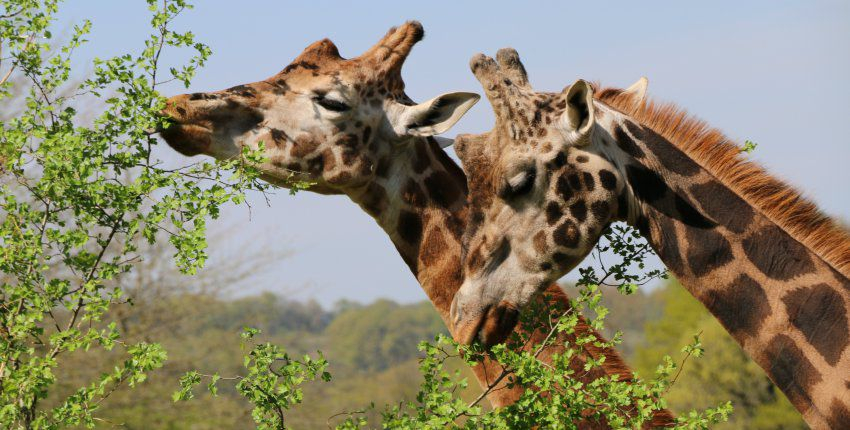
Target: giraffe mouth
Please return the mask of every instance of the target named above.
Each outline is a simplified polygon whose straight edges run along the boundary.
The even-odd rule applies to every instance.
[[[498,305],[490,307],[485,315],[484,320],[478,333],[478,337],[483,344],[488,347],[505,342],[516,327],[519,317],[519,312],[516,307],[506,302],[503,302]]]
[[[182,123],[177,121],[172,118],[172,122],[169,127],[157,130],[169,146],[185,156],[191,156],[209,153],[212,139],[212,130],[208,127],[195,123]]]
[[[464,321],[460,318],[456,318],[454,326],[454,334],[457,341],[462,344],[471,344],[477,340],[481,342],[484,346],[489,347],[506,341],[517,325],[519,317],[519,312],[516,307],[506,302],[493,306],[487,306],[482,313],[473,319]],[[452,313],[457,317],[459,312],[454,308]]]

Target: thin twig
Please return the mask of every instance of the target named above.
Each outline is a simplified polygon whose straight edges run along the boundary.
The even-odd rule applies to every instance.
[[[682,361],[677,372],[674,377],[665,391],[665,395],[669,391],[676,382],[681,373],[682,372],[687,361],[693,353],[693,349],[689,349]],[[697,333],[697,337],[701,336],[703,331],[701,330]]]

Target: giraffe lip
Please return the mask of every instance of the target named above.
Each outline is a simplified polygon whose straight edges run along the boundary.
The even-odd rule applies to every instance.
[[[180,153],[187,156],[202,154],[209,148],[211,139],[212,130],[205,126],[195,123],[183,123],[175,121],[169,127],[158,130],[159,134],[163,137],[167,144]]]
[[[481,331],[486,321],[488,312],[490,307],[488,305],[480,314],[476,316],[474,321],[465,320],[459,320],[453,324],[454,326],[455,336],[457,341],[462,344],[469,345],[473,343],[476,339],[480,338]]]
[[[168,124],[167,128],[160,125],[157,127],[157,131],[162,132],[167,132],[174,129],[183,130],[189,130],[204,131],[209,133],[213,132],[211,128],[201,123],[189,121],[182,120],[172,117],[167,117],[166,119]]]
[[[479,337],[484,345],[488,347],[505,342],[518,324],[519,312],[515,306],[506,302],[503,302],[495,306],[491,306],[485,315],[484,321],[479,330]]]

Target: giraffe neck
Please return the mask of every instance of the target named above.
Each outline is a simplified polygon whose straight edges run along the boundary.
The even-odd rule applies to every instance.
[[[623,214],[630,224],[637,227],[683,286],[707,308],[784,393],[813,428],[838,428],[837,424],[850,422],[850,330],[846,311],[850,303],[850,281],[818,255],[805,246],[674,145],[652,130],[626,118],[610,122],[607,131],[615,140],[619,155],[614,157],[627,180],[628,214]]]
[[[465,222],[466,182],[463,172],[432,139],[423,138],[404,144],[394,146],[394,152],[380,160],[376,170],[377,179],[358,193],[351,194],[352,199],[374,218],[386,233],[444,320],[448,323],[448,315],[451,302],[462,281],[459,262],[461,245],[460,240]]]
[[[450,326],[449,313],[451,302],[463,282],[461,266],[461,240],[467,217],[466,201],[467,195],[465,174],[432,139],[421,139],[408,145],[401,145],[375,169],[380,180],[357,193],[350,194],[352,199],[374,218],[387,233],[446,324]],[[596,359],[604,355],[606,359],[601,367],[591,372],[580,371],[580,360],[575,361],[576,373],[583,382],[588,383],[605,375],[617,375],[622,380],[630,380],[634,375],[615,350],[588,345],[585,353]],[[603,339],[581,316],[574,336],[560,334],[554,345],[545,349],[539,356],[540,361],[551,362],[553,355],[563,353],[563,343],[575,344],[575,336],[593,335]],[[503,381],[488,397],[495,408],[515,403],[525,388],[519,386],[508,388]],[[486,358],[483,364],[472,368],[484,388],[502,373],[502,367],[496,362]],[[655,412],[649,424],[652,428],[669,425],[674,419],[669,410],[663,409]],[[561,306],[569,306],[569,299],[554,283],[547,291],[549,299]],[[526,347],[531,348],[543,341],[546,334],[536,330]],[[609,428],[602,424],[594,423],[589,428]]]

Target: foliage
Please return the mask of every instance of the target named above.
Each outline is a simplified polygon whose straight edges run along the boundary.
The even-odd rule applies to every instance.
[[[0,243],[0,270],[3,274],[0,310],[0,428],[55,428],[68,425],[94,425],[100,404],[119,388],[138,386],[152,370],[162,366],[167,354],[156,342],[125,342],[117,324],[99,324],[109,308],[127,299],[115,282],[134,268],[140,243],[154,241],[160,232],[166,232],[175,251],[174,258],[183,272],[194,273],[205,262],[206,219],[217,217],[221,204],[242,201],[245,189],[264,189],[250,163],[257,155],[248,153],[224,163],[203,163],[172,170],[163,169],[151,151],[157,142],[150,131],[167,125],[159,113],[165,102],[156,91],[160,55],[167,48],[187,48],[195,52],[186,65],[170,69],[171,78],[186,85],[211,52],[189,32],[173,32],[167,25],[189,5],[183,0],[149,1],[153,33],[139,52],[96,61],[91,76],[80,84],[71,83],[71,56],[92,27],[89,21],[76,25],[64,45],[53,41],[50,26],[59,6],[59,0],[3,0],[0,28],[5,70],[0,81],[0,100],[24,96],[22,109],[0,127],[0,172],[4,177],[0,190]],[[111,370],[90,380],[45,411],[38,408],[57,382],[55,370],[68,353],[98,349],[124,351]],[[104,106],[89,126],[83,125],[75,108],[88,99],[100,100]],[[9,76],[23,76],[23,86],[12,87]]]
[[[285,428],[285,411],[302,402],[303,392],[300,386],[303,382],[319,377],[324,381],[330,381],[331,377],[330,373],[326,372],[327,362],[319,353],[319,359],[314,359],[307,355],[300,361],[290,357],[283,348],[269,342],[253,346],[252,350],[246,355],[243,364],[248,374],[224,378],[237,381],[236,388],[239,393],[254,405],[252,416],[259,429],[272,429]],[[208,378],[207,390],[214,396],[218,393],[218,382],[223,379],[219,374],[207,375],[201,374],[196,371],[190,371],[180,378],[180,389],[173,394],[174,401],[188,400],[194,397],[193,388],[202,382],[202,378]],[[241,336],[244,341],[251,342],[260,331],[253,328],[245,328]]]
[[[681,366],[668,357],[657,367],[651,380],[621,380],[615,375],[606,375],[600,371],[605,356],[595,357],[587,352],[589,347],[604,348],[615,347],[619,342],[619,335],[607,342],[593,335],[578,334],[579,315],[592,313],[595,317],[589,325],[596,329],[602,328],[607,311],[601,304],[600,286],[612,283],[623,293],[633,292],[636,285],[664,275],[662,271],[633,271],[631,267],[643,268],[651,250],[636,233],[623,226],[616,226],[607,232],[597,255],[610,250],[619,257],[618,262],[601,268],[585,267],[579,270],[582,276],[578,283],[578,295],[567,308],[558,308],[556,302],[543,299],[523,312],[520,318],[524,331],[513,334],[507,343],[485,351],[478,346],[460,347],[446,336],[437,336],[435,344],[423,343],[419,346],[425,354],[419,365],[424,379],[414,402],[384,407],[381,426],[385,428],[437,428],[452,427],[475,428],[577,428],[583,423],[603,422],[615,428],[638,428],[651,420],[654,411],[667,407],[663,397],[678,376]],[[504,367],[503,373],[474,401],[468,403],[454,394],[467,387],[467,380],[445,370],[443,364],[447,358],[461,356],[474,367],[486,353]],[[677,419],[677,425],[684,428],[704,428],[727,420],[732,408],[730,402],[721,402],[716,406],[700,411],[692,410]],[[518,385],[527,388],[516,403],[496,410],[485,411],[480,405],[486,394],[498,387],[504,377],[509,387]],[[561,351],[553,354],[550,364],[537,359],[546,346],[553,345],[560,332],[572,340],[560,344]],[[368,421],[352,413],[337,427],[348,429],[369,426]],[[685,358],[701,356],[703,351],[698,335],[684,348]],[[536,329],[546,334],[543,342],[530,349],[522,350]],[[595,376],[590,383],[582,382],[577,376],[588,373]]]
[[[360,326],[365,332],[375,332],[382,324],[381,316],[389,310],[400,327],[396,341],[433,339],[433,333],[420,338],[415,323],[421,321],[419,315],[430,314],[429,324],[441,324],[441,319],[428,301],[409,305],[389,304],[383,301],[367,305],[325,308],[309,302],[299,303],[269,294],[238,298],[219,298],[217,292],[187,292],[179,287],[189,283],[217,283],[221,275],[204,269],[190,280],[168,277],[143,285],[163,292],[154,296],[141,295],[129,289],[136,306],[115,308],[103,320],[117,320],[124,336],[130,339],[155,338],[168,351],[169,357],[162,368],[151,374],[141,390],[117,391],[101,405],[99,428],[110,428],[119,423],[131,428],[214,429],[242,429],[251,427],[250,405],[237,393],[234,382],[222,381],[216,396],[198,391],[191,401],[172,403],[171,397],[180,376],[191,370],[223,376],[245,374],[241,356],[249,350],[240,350],[238,334],[246,324],[263,328],[258,341],[284,345],[292,356],[301,356],[317,349],[324,351],[332,382],[303,383],[304,402],[288,412],[286,422],[292,428],[325,428],[329,417],[341,412],[363,410],[355,418],[365,418],[371,427],[381,427],[383,407],[367,408],[370,402],[380,405],[414,402],[423,378],[418,369],[422,356],[415,349],[395,348],[405,353],[392,363],[383,363],[384,370],[370,370],[356,367],[353,363],[367,362],[369,355],[381,345],[381,339],[365,335],[355,357],[339,356],[334,346],[352,333],[326,330],[344,313],[356,310],[357,316],[379,327]],[[736,409],[728,424],[719,424],[718,428],[804,428],[798,413],[788,403],[745,403],[740,400],[744,388],[755,381],[752,392],[769,392],[770,388],[760,386],[767,380],[753,364],[742,366],[738,359],[740,353],[721,345],[710,330],[704,329],[700,339],[707,354],[698,360],[689,359],[672,388],[665,397],[671,410],[677,414],[731,400]],[[662,315],[653,311],[666,303],[663,292],[674,285],[647,293],[642,289],[628,297],[611,290],[603,292],[603,299],[613,311],[604,319],[606,327],[632,327],[662,321]],[[70,355],[56,372],[60,397],[77,382],[109,370],[114,360],[106,351],[91,350]],[[665,336],[671,340],[668,348],[637,363],[642,375],[652,375],[662,355],[683,345],[701,329],[684,326]],[[450,376],[458,369],[466,379],[472,377],[468,367],[456,356],[444,362],[444,369]],[[471,380],[469,387],[456,394],[468,404],[480,396],[481,388]],[[719,378],[695,370],[704,365],[722,371],[727,375]],[[653,348],[654,341],[637,338],[637,344]],[[334,425],[348,416],[344,414],[330,420]],[[628,364],[636,364],[634,355],[625,357]],[[326,322],[315,326],[307,323],[315,320]],[[761,379],[749,379],[750,371]],[[744,420],[750,415],[759,416],[751,421]],[[689,403],[680,403],[691,397],[695,399]],[[683,355],[673,355],[679,363]],[[159,258],[170,259],[169,252]],[[626,308],[632,313],[616,312]],[[620,302],[633,302],[628,307]]]
[[[748,140],[746,140],[744,144],[741,148],[741,152],[750,153],[751,153],[757,148],[758,144],[752,141]]]

